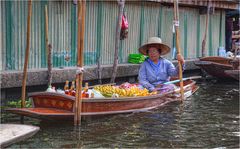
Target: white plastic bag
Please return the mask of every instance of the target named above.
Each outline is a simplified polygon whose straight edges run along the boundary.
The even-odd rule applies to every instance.
[[[94,98],[106,98],[98,91],[93,89],[92,88],[91,93],[94,93]]]

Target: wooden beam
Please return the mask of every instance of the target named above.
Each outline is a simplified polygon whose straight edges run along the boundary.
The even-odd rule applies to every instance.
[[[46,50],[48,62],[48,85],[49,87],[52,83],[52,55],[51,57],[52,53],[52,47],[50,43],[49,45],[48,36],[48,16],[47,5],[45,5],[45,30]]]
[[[84,40],[85,22],[85,13],[86,1],[84,0],[82,0],[78,2],[78,36],[77,40],[78,46],[77,61],[77,65],[78,69],[82,69],[83,67],[83,61],[84,55],[83,57],[84,44]],[[82,93],[81,95],[82,88],[83,72],[81,72],[77,74],[76,79],[76,93],[75,108],[74,125],[81,125],[81,118],[82,100]]]
[[[118,58],[119,45],[120,41],[120,37],[121,27],[122,21],[123,11],[125,3],[125,0],[118,0],[119,9],[118,14],[118,20],[116,28],[115,43],[114,59],[113,67],[113,71],[110,83],[114,83],[115,81],[116,76],[117,72]]]
[[[27,27],[27,31],[26,35],[27,33],[26,45],[25,58],[24,67],[23,74],[22,89],[22,95],[21,100],[22,98],[21,105],[22,108],[25,107],[26,92],[26,88],[27,74],[28,61],[30,48],[30,37],[31,23],[32,7],[32,2],[33,1],[29,0],[28,5],[28,12]]]

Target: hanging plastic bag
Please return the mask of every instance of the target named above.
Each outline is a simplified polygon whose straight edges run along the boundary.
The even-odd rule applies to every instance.
[[[122,40],[126,38],[127,38],[128,34],[128,21],[125,14],[124,15],[123,13],[122,18],[121,32],[120,35],[120,40]]]
[[[121,29],[128,29],[128,21],[124,13],[122,16],[122,22]]]

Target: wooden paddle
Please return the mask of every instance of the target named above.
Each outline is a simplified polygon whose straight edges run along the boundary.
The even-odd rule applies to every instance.
[[[181,54],[179,34],[179,24],[178,17],[179,19],[178,4],[178,0],[174,0],[174,25],[176,32],[176,43],[177,53],[180,54]],[[179,72],[180,88],[181,94],[181,98],[183,102],[184,96],[183,84],[182,75],[182,63],[179,61],[178,60]]]
[[[33,1],[29,0],[28,5],[28,12],[27,27],[27,34],[26,45],[25,58],[24,67],[23,74],[22,89],[22,96],[21,107],[24,108],[25,106],[26,91],[26,87],[27,73],[28,62],[30,47],[30,35],[31,23],[32,7],[32,2]]]

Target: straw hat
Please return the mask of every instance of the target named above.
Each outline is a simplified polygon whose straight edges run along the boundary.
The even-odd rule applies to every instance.
[[[156,47],[157,49],[161,49],[161,53],[159,54],[164,55],[170,52],[170,47],[166,46],[168,45],[163,44],[161,38],[157,37],[151,37],[147,40],[149,41],[138,49],[141,54],[146,55],[147,55],[147,50],[151,47]]]

